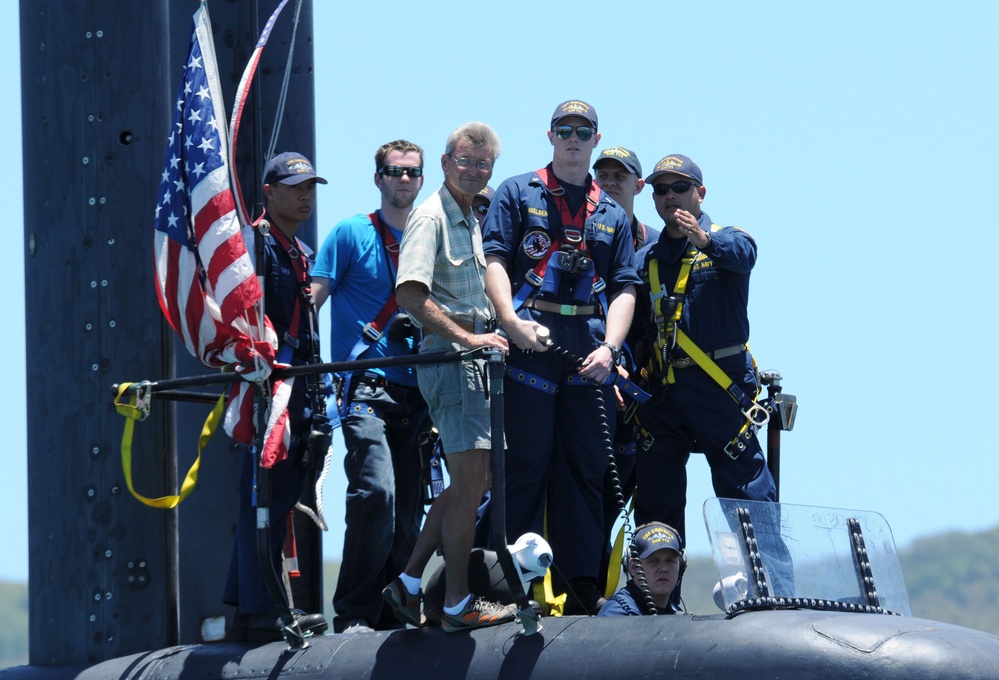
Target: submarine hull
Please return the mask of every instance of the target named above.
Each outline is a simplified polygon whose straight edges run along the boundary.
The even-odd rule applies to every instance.
[[[570,617],[545,619],[542,631],[526,637],[516,623],[448,635],[438,628],[313,637],[308,648],[292,651],[279,642],[256,647],[233,643],[181,646],[120,658],[87,667],[19,667],[0,672],[4,680],[118,679],[255,678],[450,679],[595,677],[605,679],[738,677],[742,680],[761,678],[871,678],[909,680],[940,677],[994,680],[999,674],[999,638],[984,632],[918,618],[853,613],[780,610],[751,612],[736,616]]]

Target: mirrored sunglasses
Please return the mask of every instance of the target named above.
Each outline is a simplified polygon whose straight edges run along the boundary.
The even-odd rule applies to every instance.
[[[591,126],[578,126],[574,127],[569,125],[560,125],[554,128],[555,135],[560,139],[565,140],[569,139],[574,130],[580,141],[588,141],[594,135],[595,131]]]
[[[379,174],[395,177],[400,177],[405,174],[412,178],[416,178],[421,177],[423,173],[423,169],[419,167],[390,165],[382,167],[378,170]]]

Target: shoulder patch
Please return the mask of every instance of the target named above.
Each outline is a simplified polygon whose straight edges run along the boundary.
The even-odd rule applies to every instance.
[[[552,244],[550,237],[545,231],[538,230],[529,232],[525,235],[522,241],[522,248],[525,254],[530,258],[535,260],[539,260],[549,252]]]

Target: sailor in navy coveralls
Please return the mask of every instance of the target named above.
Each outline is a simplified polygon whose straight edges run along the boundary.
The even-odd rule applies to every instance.
[[[629,219],[624,210],[600,191],[589,174],[589,160],[599,139],[596,112],[585,101],[565,101],[554,111],[548,136],[554,148],[553,162],[540,170],[507,179],[497,190],[483,224],[483,239],[487,262],[486,287],[503,329],[512,341],[505,380],[507,527],[510,537],[547,529],[559,573],[569,581],[566,614],[596,614],[602,599],[595,586],[603,545],[602,487],[614,429],[615,393],[606,383],[613,378],[633,312],[637,279]],[[538,326],[548,327],[553,344],[582,360],[581,364],[547,348],[535,337]]]

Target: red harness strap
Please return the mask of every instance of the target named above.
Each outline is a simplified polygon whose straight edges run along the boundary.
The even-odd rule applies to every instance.
[[[299,245],[296,237],[294,244],[278,227],[270,230],[276,241],[288,254],[293,266],[300,289],[296,298],[286,337],[287,344],[297,350],[303,294],[308,282],[308,264],[307,259]],[[290,356],[282,362],[289,363]]]
[[[381,337],[384,328],[398,308],[395,294],[394,287],[387,301],[374,320],[364,326],[363,333],[366,338],[373,342],[377,342]],[[382,240],[384,248],[388,254],[392,264],[392,272],[398,271],[399,244],[390,229],[380,221],[377,211],[368,215],[368,216]]]
[[[590,179],[585,203],[575,215],[571,211],[564,195],[564,190],[559,184],[553,172],[549,172],[548,166],[536,171],[536,176],[544,183],[560,213],[562,228],[560,234],[554,238],[549,253],[558,252],[561,248],[564,241],[584,253],[589,252],[584,237],[586,222],[596,210],[601,196],[601,189]],[[536,286],[540,286],[547,270],[550,257],[542,257],[534,269],[526,278]],[[594,270],[594,282],[600,277]]]

